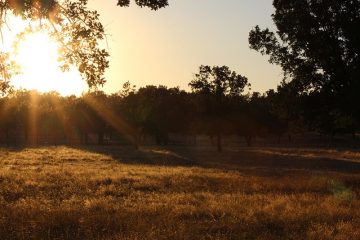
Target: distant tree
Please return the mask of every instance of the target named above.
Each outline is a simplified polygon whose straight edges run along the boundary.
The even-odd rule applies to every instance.
[[[131,135],[132,141],[136,149],[140,148],[139,147],[144,124],[144,116],[140,99],[137,94],[136,87],[128,81],[123,84],[123,88],[116,94],[112,95],[113,107],[114,112],[126,122],[127,122],[129,126],[129,130],[127,134]],[[122,133],[123,136],[127,133]]]
[[[147,86],[142,88],[141,88],[135,93],[130,95],[123,100],[127,119],[134,124],[137,129],[144,134],[149,134],[154,136],[157,144],[167,145],[169,141],[169,133],[184,132],[189,114],[189,109],[187,99],[187,94],[177,88],[168,88],[164,86]]]
[[[84,128],[86,134],[96,133],[98,137],[98,145],[105,145],[105,136],[109,130],[109,126],[111,123],[109,117],[111,116],[106,116],[107,111],[111,112],[111,107],[108,103],[108,96],[104,92],[100,91],[96,91],[92,92],[86,94],[82,96],[80,104],[79,109],[82,115],[82,126],[86,128]],[[86,141],[88,136],[85,136]]]
[[[217,138],[217,148],[220,153],[222,150],[221,136],[226,130],[227,125],[226,123],[229,112],[229,99],[240,96],[246,87],[250,85],[247,78],[232,71],[226,66],[221,67],[217,66],[212,67],[208,66],[200,66],[199,73],[195,74],[195,77],[189,84],[193,92],[200,96],[199,100],[201,105],[201,110],[200,114],[209,125],[207,130],[210,135],[215,134]]]
[[[327,100],[328,107],[342,116],[346,115],[360,117],[360,105],[352,103],[360,101],[360,56],[360,34],[359,30],[360,22],[360,1],[348,0],[310,0],[304,1],[292,0],[286,1],[274,0],[275,13],[271,16],[277,28],[276,34],[268,29],[261,30],[257,25],[250,33],[249,38],[250,47],[262,53],[270,56],[270,62],[280,65],[284,71],[286,79],[293,82],[293,86],[298,92],[307,94],[318,93]]]
[[[304,112],[302,99],[304,98],[304,95],[301,96],[298,92],[293,86],[292,82],[289,83],[283,82],[278,86],[276,91],[270,90],[266,92],[267,97],[267,101],[269,105],[269,110],[273,120],[272,122],[273,126],[269,126],[270,132],[278,136],[278,142],[280,143],[281,136],[287,134],[289,143],[292,141],[292,134],[300,132],[304,130]]]
[[[15,133],[16,126],[16,122],[15,120],[16,118],[14,108],[17,105],[13,104],[10,104],[10,99],[7,97],[5,97],[0,99],[0,126],[1,132],[3,136],[3,139],[6,145],[9,146],[11,142],[11,138]]]
[[[80,126],[80,124],[82,117],[82,111],[79,107],[80,103],[82,102],[81,98],[74,96],[76,95],[70,95],[72,96],[62,97],[60,96],[54,103],[54,109],[61,125],[60,127],[63,132],[63,137],[65,141],[69,144],[82,144],[86,143],[85,138],[85,129]]]
[[[160,8],[162,8],[168,6],[168,0],[135,0],[135,2],[138,6],[143,7],[148,7],[153,10],[157,10]],[[130,0],[118,0],[118,1],[117,5],[120,6],[124,7],[125,6],[129,6],[130,2]]]
[[[327,135],[328,137],[327,145],[331,146],[333,138],[337,134],[353,134],[354,137],[356,132],[359,129],[358,122],[354,115],[348,114],[344,114],[344,111],[338,108],[334,108],[334,98],[329,97],[328,95],[322,92],[313,92],[302,97],[301,104],[303,115],[309,129],[320,133],[323,135]]]
[[[39,133],[42,137],[42,143],[49,144],[56,144],[63,143],[66,139],[67,136],[65,132],[68,131],[66,123],[68,116],[68,112],[65,111],[66,109],[64,105],[66,98],[59,95],[59,93],[53,91],[41,94],[38,104],[40,108],[38,115],[38,129]],[[68,139],[69,143],[71,139]]]
[[[266,134],[267,127],[271,124],[271,120],[269,117],[269,110],[265,96],[257,92],[255,92],[247,97],[242,101],[238,101],[238,108],[234,112],[235,127],[235,131],[238,135],[243,136],[245,140],[248,147],[253,145],[252,141],[255,136],[261,136]]]
[[[31,143],[31,119],[35,116],[30,114],[33,103],[31,95],[37,93],[29,91],[16,91],[8,96],[7,109],[8,109],[7,114],[12,115],[12,126],[15,128],[12,128],[14,134],[18,135],[19,139],[22,134],[23,139],[22,142],[26,144]]]

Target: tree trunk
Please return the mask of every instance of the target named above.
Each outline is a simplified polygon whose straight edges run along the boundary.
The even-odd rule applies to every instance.
[[[86,132],[83,134],[84,138],[84,144],[87,145],[89,144],[88,138],[88,134]]]
[[[210,138],[211,146],[214,146],[214,140],[213,135],[210,135],[209,138]]]
[[[137,139],[135,139],[134,144],[135,151],[136,150],[140,149],[139,148],[139,144]],[[135,138],[136,138],[136,137],[135,136]]]
[[[329,137],[328,143],[328,147],[332,147],[333,143],[334,135],[335,137],[335,133],[336,132],[332,131]]]
[[[245,136],[245,139],[248,147],[251,147],[252,145],[252,136]]]
[[[292,143],[292,138],[291,134],[288,134],[288,142],[291,143]]]
[[[166,133],[164,133],[163,137],[164,141],[164,145],[167,146],[168,146],[169,142],[169,135],[166,131]]]
[[[9,131],[10,130],[6,129],[6,144],[8,148],[10,145],[10,136]]]
[[[158,133],[157,135],[156,133],[156,145],[160,146],[161,144],[161,138]]]
[[[135,149],[136,150],[138,150],[139,149],[140,135],[141,134],[135,133],[133,137],[134,138],[133,141]]]
[[[357,131],[352,131],[352,139],[355,140],[357,139],[356,132]]]
[[[104,145],[104,134],[105,133],[102,132],[98,133],[98,145]]]
[[[217,148],[218,152],[222,152],[222,148],[221,135],[219,132],[217,135]]]
[[[25,129],[24,134],[24,143],[25,145],[29,144],[29,134],[27,129]]]

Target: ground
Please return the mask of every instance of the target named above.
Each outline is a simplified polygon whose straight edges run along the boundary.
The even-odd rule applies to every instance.
[[[59,146],[51,147],[0,150],[0,239],[100,239],[104,240],[117,239],[333,239],[360,239],[360,153],[355,151],[320,149],[249,148],[227,149],[221,155],[211,148],[201,147],[144,147],[137,151],[130,147],[72,147]]]

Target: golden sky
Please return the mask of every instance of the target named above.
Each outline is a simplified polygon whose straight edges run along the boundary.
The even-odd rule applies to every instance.
[[[270,88],[275,88],[282,78],[280,67],[272,65],[267,62],[268,58],[248,48],[248,32],[257,24],[263,27],[274,28],[271,19],[273,9],[271,0],[169,0],[170,4],[168,8],[154,12],[147,9],[142,9],[134,5],[128,8],[116,7],[116,0],[89,0],[90,8],[98,10],[108,35],[108,49],[111,55],[110,66],[106,74],[107,82],[104,88],[105,92],[114,92],[120,89],[124,81],[129,81],[138,87],[151,84],[156,85],[178,86],[183,89],[188,89],[187,85],[200,65],[226,65],[240,74],[247,76],[252,85],[252,90],[264,92]]]

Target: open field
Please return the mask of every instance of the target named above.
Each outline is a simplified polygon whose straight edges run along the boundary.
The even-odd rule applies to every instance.
[[[258,148],[227,149],[222,155],[211,149],[182,147],[167,148],[145,147],[137,151],[127,147],[101,147],[81,148],[59,147],[29,148],[30,149],[0,150],[0,239],[154,239],[347,239],[360,239],[360,153],[355,151],[302,149]]]

